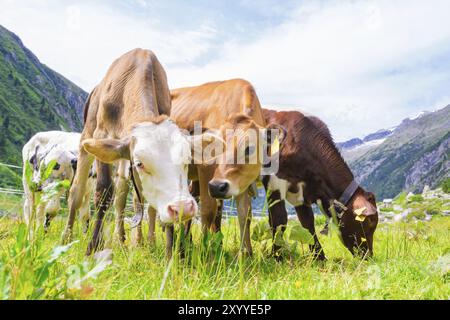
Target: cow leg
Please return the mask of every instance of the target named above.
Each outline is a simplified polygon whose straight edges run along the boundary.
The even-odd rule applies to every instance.
[[[72,235],[76,214],[79,210],[82,204],[85,193],[87,181],[88,181],[89,175],[93,160],[93,157],[89,156],[87,152],[81,147],[75,176],[72,185],[70,189],[69,198],[69,213],[66,226],[62,238],[62,242],[66,244],[71,241]]]
[[[111,175],[111,166],[97,161],[97,183],[95,197],[95,205],[97,214],[97,218],[94,229],[92,239],[87,249],[86,255],[90,255],[97,250],[102,244],[102,230],[103,220],[106,213],[111,203],[113,195],[113,183]]]
[[[86,195],[83,201],[82,207],[80,209],[80,221],[82,225],[82,228],[83,234],[87,234],[89,230],[90,220],[90,194]]]
[[[251,208],[251,203],[249,194],[246,190],[245,192],[236,198],[238,217],[240,230],[241,240],[241,250],[245,249],[247,253],[251,256],[252,255],[252,251],[250,235],[250,229],[252,217]]]
[[[148,223],[149,225],[148,236],[147,236],[149,244],[154,245],[156,242],[156,215],[157,213],[155,209],[150,206],[149,205],[148,212]]]
[[[38,205],[36,209],[36,229],[37,231],[40,227],[44,227],[46,218],[46,214],[45,209],[46,205],[43,203],[42,203]]]
[[[329,226],[330,220],[327,216],[326,220],[327,219],[325,223],[325,224],[324,228],[319,232],[323,235],[328,235],[329,233]]]
[[[93,185],[93,179],[89,178],[85,192],[82,205],[80,209],[80,221],[83,227],[83,233],[86,235],[89,229],[90,219],[90,201]]]
[[[29,199],[27,194],[25,194],[25,198],[23,211],[23,215],[25,223],[28,227],[30,224],[31,219],[33,202],[30,197]]]
[[[125,235],[124,220],[124,213],[126,205],[127,198],[129,191],[129,186],[127,173],[128,169],[127,163],[124,161],[120,161],[118,165],[116,178],[115,181],[115,194],[114,198],[115,216],[115,229],[114,233],[115,237],[120,243],[124,243],[126,239]]]
[[[174,225],[165,225],[167,226],[163,226],[163,231],[165,231],[166,235],[166,255],[169,260],[172,257],[173,249],[174,248],[176,243],[175,240]],[[184,233],[185,239],[189,239],[188,241],[192,242],[192,236],[190,232],[191,225],[191,221],[188,221],[183,225],[184,229]],[[184,242],[180,242],[180,257],[184,260],[186,251],[185,244]]]
[[[332,221],[331,219],[332,216],[330,211],[328,207],[326,205],[324,208],[323,204],[328,204],[330,203],[330,199],[325,198],[321,198],[318,202],[317,205],[318,203],[321,213],[325,216],[326,220],[325,225],[320,234],[324,235],[328,235],[329,233],[329,225]]]
[[[23,208],[23,217],[26,224],[28,227],[30,224],[31,218],[33,206],[34,206],[33,198],[33,194],[29,188],[26,181],[26,179],[24,176],[23,180],[24,196],[25,198]]]
[[[208,167],[199,167],[198,172],[199,178],[200,194],[201,214],[202,230],[205,235],[211,228],[215,220],[217,208],[217,201],[209,195],[208,184],[212,179],[214,174],[214,166]]]
[[[54,214],[46,213],[45,217],[44,226],[44,233],[48,233],[49,227],[50,229],[51,221],[56,217],[57,213]]]
[[[190,187],[190,192],[193,198],[198,202],[199,202],[200,190],[200,185],[199,181],[192,181]]]
[[[184,237],[185,241],[181,244],[181,250],[180,254],[183,259],[185,255],[185,243],[187,242],[191,244],[193,241],[191,231],[192,224],[192,220],[188,221],[184,224]],[[199,203],[200,193],[200,185],[199,181],[192,181],[190,187],[190,191],[191,195],[192,195],[197,203]]]
[[[223,207],[224,201],[220,200],[222,201],[217,201],[217,211],[215,219],[214,227],[213,231],[216,232],[220,232],[221,230],[222,219],[223,213]]]
[[[187,242],[191,243],[193,242],[193,240],[191,232],[192,224],[192,220],[185,222],[184,226],[184,236]]]
[[[44,232],[47,233],[51,223],[51,219],[52,219],[50,215],[48,214],[46,214],[46,216],[44,224]]]
[[[143,243],[143,242],[142,219],[135,229],[135,233],[133,239],[133,245],[138,246],[143,244]],[[144,215],[143,211],[144,209],[144,203],[140,202],[137,196],[136,192],[134,192],[133,195],[133,206],[135,213],[139,213],[143,218]]]
[[[281,200],[280,191],[273,191],[270,195],[268,199],[269,213],[269,222],[272,229],[273,239],[275,239],[276,233],[279,232],[284,233],[286,229],[288,221],[288,214],[285,205],[285,201]],[[281,256],[280,256],[279,252],[281,248],[274,243],[273,246],[273,254],[277,260],[281,260]]]
[[[322,261],[326,260],[326,258],[318,238],[315,231],[314,218],[314,214],[311,206],[306,204],[295,208],[299,219],[303,227],[307,229],[314,238],[314,245],[310,245],[310,251],[314,254],[314,258]]]
[[[174,243],[174,226],[172,225],[167,225],[165,226],[166,238],[166,258],[170,260],[172,256],[173,247]]]

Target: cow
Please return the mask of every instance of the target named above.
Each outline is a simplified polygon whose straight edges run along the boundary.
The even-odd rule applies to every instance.
[[[313,211],[311,205],[317,202],[321,203],[326,214],[331,217],[334,211],[335,217],[339,225],[340,237],[346,248],[354,255],[360,254],[366,256],[373,256],[373,238],[378,222],[378,212],[374,195],[366,191],[356,182],[353,174],[336,147],[327,126],[319,119],[308,117],[297,111],[279,112],[263,109],[264,117],[268,124],[277,124],[283,126],[286,130],[287,134],[281,146],[279,158],[279,172],[275,175],[267,176],[263,179],[265,187],[270,190],[269,195],[269,203],[275,204],[269,208],[269,218],[274,237],[280,227],[282,233],[287,223],[287,214],[284,201],[287,201],[294,206],[302,226],[309,230],[314,239],[314,244],[310,248],[315,258],[322,260],[326,258],[315,231]],[[274,245],[275,252],[279,249]]]
[[[92,91],[87,100],[84,113],[85,123],[81,138],[78,168],[69,194],[69,215],[62,242],[70,241],[75,216],[82,203],[82,191],[85,187],[91,164],[96,158],[97,168],[97,182],[94,200],[97,213],[96,221],[91,240],[85,254],[90,255],[103,245],[102,228],[103,219],[113,197],[114,188],[111,173],[112,164],[122,161],[129,161],[131,165],[131,176],[140,198],[145,198],[151,207],[159,213],[161,222],[168,224],[182,223],[193,218],[198,210],[197,204],[188,191],[187,173],[191,147],[189,135],[182,131],[169,117],[171,109],[171,102],[166,73],[153,51],[142,49],[135,49],[125,54],[113,62],[106,75],[97,87]],[[123,189],[127,187],[128,181],[124,174],[125,170],[119,170],[116,185],[116,193],[121,194],[118,205],[125,206]]]
[[[64,188],[55,189],[55,184],[64,180],[72,181],[77,168],[78,149],[81,133],[54,131],[37,133],[25,144],[22,151],[23,163],[23,185],[25,196],[23,212],[26,224],[29,225],[31,221],[33,209],[36,205],[36,217],[39,226],[44,226],[44,230],[47,232],[51,221],[57,214],[61,208],[60,199],[64,192]],[[84,232],[87,232],[90,215],[90,199],[93,182],[93,176],[88,179],[87,187],[82,194],[82,204],[80,210],[80,217],[83,222],[84,228]],[[42,181],[45,169],[52,163],[54,164],[51,174],[46,180]],[[27,166],[30,166],[32,170],[32,182],[35,188],[30,187],[27,175]],[[41,198],[40,203],[35,203],[33,192],[43,193],[47,195]]]
[[[217,233],[221,227],[220,221],[221,217],[217,215],[218,204],[217,200],[227,199],[232,197],[236,199],[241,238],[241,249],[251,255],[252,251],[250,238],[251,206],[250,196],[247,190],[259,178],[263,162],[258,155],[262,151],[258,146],[262,141],[258,135],[255,145],[243,144],[245,157],[257,157],[255,162],[246,161],[241,163],[226,161],[226,157],[230,154],[235,155],[240,153],[237,137],[226,133],[229,132],[240,132],[243,137],[250,133],[265,129],[278,129],[277,124],[271,128],[267,128],[258,97],[254,88],[248,81],[240,79],[234,79],[225,81],[211,82],[199,86],[176,89],[171,91],[172,103],[172,109],[171,118],[182,128],[191,132],[195,132],[195,123],[201,122],[203,129],[213,133],[216,137],[211,144],[218,140],[225,148],[224,152],[213,155],[220,160],[211,162],[204,157],[193,166],[190,167],[190,179],[199,183],[198,188],[201,207],[201,213],[202,229],[205,234],[209,230]]]

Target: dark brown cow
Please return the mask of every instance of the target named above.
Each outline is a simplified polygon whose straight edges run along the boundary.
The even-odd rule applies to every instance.
[[[317,202],[321,202],[327,214],[331,216],[331,209],[336,208],[342,242],[353,254],[360,253],[369,256],[373,254],[373,235],[378,223],[378,214],[374,195],[366,191],[357,184],[351,171],[337,149],[326,126],[320,119],[307,117],[299,112],[278,112],[270,110],[263,110],[267,124],[277,124],[283,126],[287,133],[280,150],[279,171],[277,175],[265,177],[264,182],[266,188],[271,190],[269,202],[276,204],[269,209],[270,221],[274,234],[279,227],[284,228],[287,223],[287,214],[284,201],[290,202],[295,208],[300,222],[314,237],[315,244],[310,248],[318,259],[324,260],[325,256],[315,231],[314,222],[314,216],[311,205]]]

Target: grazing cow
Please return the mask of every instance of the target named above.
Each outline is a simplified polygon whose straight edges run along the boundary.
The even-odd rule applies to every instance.
[[[95,198],[97,218],[92,237],[87,250],[87,255],[93,254],[102,244],[102,222],[113,196],[113,184],[111,174],[111,164],[125,160],[130,161],[132,177],[138,194],[146,199],[151,207],[158,211],[162,222],[170,224],[187,221],[195,215],[198,209],[195,201],[188,191],[187,174],[190,152],[190,137],[186,134],[172,121],[168,117],[171,107],[170,94],[167,83],[166,73],[153,52],[141,49],[135,49],[116,60],[109,69],[105,77],[89,96],[85,109],[85,125],[81,139],[78,167],[69,197],[69,217],[63,237],[64,243],[70,239],[75,215],[81,205],[82,195],[88,176],[89,168],[95,157],[97,162],[97,184]],[[122,190],[128,182],[123,170],[119,170],[116,184],[117,194],[121,194],[119,204],[125,206],[126,193]]]
[[[240,144],[243,140],[237,136],[228,134],[229,131],[240,133],[241,138],[252,132],[258,132],[266,127],[259,100],[253,87],[250,83],[244,80],[233,80],[209,83],[196,87],[178,89],[171,91],[172,101],[172,110],[171,117],[182,128],[191,132],[195,131],[195,122],[201,122],[203,128],[216,131],[216,139],[222,143],[226,150],[221,154],[214,154],[221,160],[213,163],[204,158],[193,167],[191,165],[190,178],[199,181],[199,194],[201,206],[201,216],[203,231],[205,232],[210,229],[214,232],[219,231],[221,217],[217,215],[218,204],[216,199],[225,199],[235,197],[236,201],[243,249],[252,254],[250,237],[251,205],[248,189],[259,177],[262,166],[259,155],[262,149],[258,147],[260,140],[259,134],[255,145]],[[226,157],[230,155],[240,155],[240,148],[245,146],[245,157],[255,157],[257,161],[251,162],[226,161]],[[274,125],[274,129],[279,127]]]
[[[33,192],[28,184],[26,174],[26,167],[28,163],[31,166],[33,175],[32,181],[36,186],[34,191],[39,192],[43,192],[47,194],[45,199],[41,198],[41,202],[36,206],[36,217],[39,225],[43,224],[46,232],[51,221],[57,214],[60,209],[60,199],[65,189],[54,190],[55,184],[64,180],[72,181],[77,167],[78,150],[81,134],[56,131],[50,132],[41,132],[32,137],[25,145],[22,150],[23,162],[23,186],[25,194],[24,209],[24,218],[26,223],[30,224],[33,207],[35,206]],[[83,199],[80,211],[80,215],[85,227],[84,231],[87,231],[89,220],[90,197],[92,189],[93,179],[88,179],[88,186],[83,193]],[[54,163],[53,171],[45,181],[41,181],[45,170],[50,163]]]
[[[287,135],[281,148],[279,160],[279,172],[275,175],[264,177],[265,187],[271,190],[269,202],[276,203],[269,209],[270,215],[270,221],[274,235],[279,227],[283,228],[287,223],[287,214],[284,201],[291,203],[296,209],[298,217],[301,223],[314,237],[315,242],[311,249],[317,259],[325,260],[325,256],[315,231],[314,222],[314,216],[311,205],[319,200],[323,205],[327,215],[331,216],[332,209],[336,210],[342,242],[352,254],[361,253],[370,257],[373,253],[373,236],[378,223],[378,213],[374,195],[366,191],[355,182],[354,176],[337,149],[325,124],[317,118],[306,117],[301,112],[279,112],[268,110],[263,110],[267,123],[274,123],[282,126],[287,130]]]

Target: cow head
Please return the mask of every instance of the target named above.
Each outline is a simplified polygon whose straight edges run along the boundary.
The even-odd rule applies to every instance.
[[[35,153],[29,160],[33,168],[33,176],[32,180],[36,187],[36,191],[46,193],[45,201],[42,200],[45,205],[45,212],[50,215],[56,215],[60,208],[60,198],[64,191],[64,189],[55,187],[58,182],[65,180],[72,180],[74,175],[74,165],[77,161],[76,155],[71,152],[64,149],[59,146],[50,146],[39,152],[39,148],[36,149]],[[48,170],[52,170],[48,175]]]
[[[76,167],[77,160],[77,156],[73,153],[59,146],[50,146],[40,152],[37,148],[35,154],[31,157],[30,162],[33,168],[33,181],[37,186],[37,190],[41,191],[47,187],[47,186],[56,181],[68,180],[72,180],[74,175],[74,171]],[[50,175],[44,182],[42,179],[44,173],[51,164],[54,164]]]
[[[364,191],[360,188],[352,198],[347,206],[347,210],[344,211],[339,222],[341,237],[343,243],[352,254],[356,255],[360,255],[364,257],[369,257],[373,255],[373,241],[374,233],[378,224],[378,212],[376,204],[375,197],[372,193]]]
[[[258,179],[263,165],[267,159],[267,140],[270,136],[266,133],[270,130],[275,130],[279,133],[277,142],[280,143],[284,137],[283,131],[279,125],[272,125],[266,128],[259,125],[250,117],[244,114],[234,114],[229,117],[218,133],[224,149],[220,156],[218,156],[217,167],[213,178],[209,183],[209,191],[211,196],[218,199],[225,199],[238,196],[247,191],[250,185]]]
[[[138,185],[150,206],[158,211],[161,221],[168,224],[187,221],[193,218],[198,210],[197,204],[189,192],[187,174],[190,152],[190,143],[188,135],[182,132],[175,123],[164,117],[153,122],[140,123],[133,128],[130,136],[121,140],[115,139],[88,139],[83,142],[83,148],[104,163],[112,163],[121,159],[131,160],[137,177]]]

